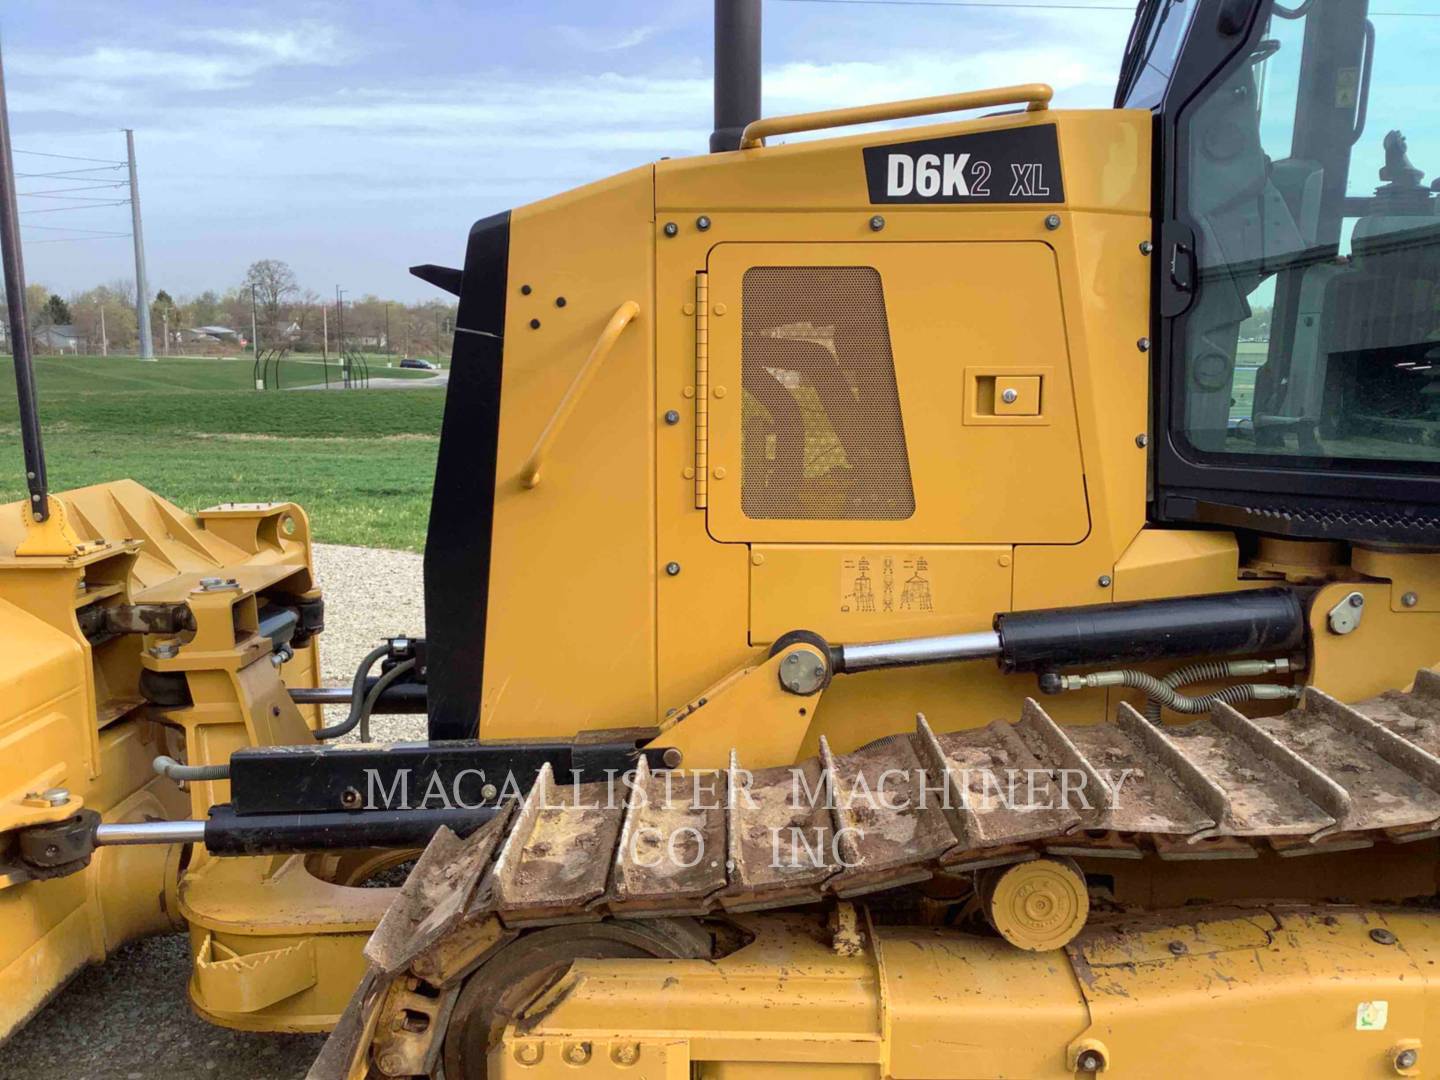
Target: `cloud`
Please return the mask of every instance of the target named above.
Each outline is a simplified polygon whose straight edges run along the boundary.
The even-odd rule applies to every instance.
[[[654,37],[661,28],[654,24],[640,26],[617,33],[593,28],[561,25],[556,28],[572,46],[585,51],[595,53],[617,52],[635,47]]]
[[[708,132],[712,90],[709,73],[700,72],[645,76],[614,73],[549,79],[502,72],[407,87],[351,89],[236,107],[169,107],[156,119],[177,138],[189,130],[209,137],[214,130],[243,131],[259,142],[276,145],[290,138],[363,138],[365,153],[372,155],[377,144],[402,154],[413,149],[450,150],[463,159],[493,158],[500,150],[593,152],[634,158],[699,151]],[[1113,71],[1084,48],[1056,47],[991,50],[959,59],[927,52],[903,51],[872,60],[831,63],[794,62],[775,66],[765,72],[766,113],[777,114],[870,103],[1014,82],[1021,72],[1035,72],[1056,86],[1058,105],[1104,105],[1113,85]]]
[[[82,38],[70,49],[11,51],[11,109],[19,118],[21,148],[109,156],[116,148],[114,133],[92,134],[104,126],[136,128],[155,280],[186,282],[182,291],[224,285],[254,257],[286,257],[307,279],[330,280],[342,264],[358,285],[402,295],[429,295],[403,275],[409,261],[458,258],[466,224],[487,213],[526,203],[662,156],[704,153],[712,117],[708,31],[700,21],[666,29],[667,8],[629,26],[565,31],[585,38],[567,49],[550,26],[534,41],[480,59],[430,38],[384,41],[341,9],[324,9],[314,21],[276,20],[273,28],[231,11],[222,25],[180,28],[144,38]],[[778,28],[766,53],[764,112],[772,116],[1037,80],[1055,85],[1058,106],[1107,106],[1127,22],[1088,14],[1024,12],[993,20],[967,17],[963,33],[942,35],[890,18],[861,40],[818,34],[829,20]],[[126,253],[121,240],[113,250],[98,244],[58,244],[35,249],[37,280],[78,288],[123,271]],[[365,50],[389,49],[387,63],[353,63]],[[121,210],[96,211],[94,228],[109,227]],[[80,226],[88,217],[59,215]]]
[[[192,42],[195,48],[155,48],[127,45],[96,45],[86,52],[55,55],[27,50],[6,63],[16,74],[54,80],[67,79],[84,84],[92,93],[77,95],[82,99],[114,94],[128,86],[150,86],[194,92],[228,90],[248,86],[266,72],[281,66],[338,66],[355,57],[335,27],[320,23],[305,23],[280,31],[222,28],[179,32],[171,37],[176,42]],[[50,102],[52,108],[67,101],[63,95]]]
[[[340,65],[355,58],[356,52],[334,25],[311,21],[283,30],[265,29],[214,28],[180,32],[177,36],[182,39],[216,44],[238,53],[275,64],[305,64]]]

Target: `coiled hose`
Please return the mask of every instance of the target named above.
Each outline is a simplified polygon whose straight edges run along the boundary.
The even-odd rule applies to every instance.
[[[1228,678],[1268,674],[1290,670],[1290,663],[1284,660],[1272,661],[1238,660],[1228,661],[1212,660],[1193,663],[1160,677],[1160,681],[1173,692],[1186,685]],[[1152,722],[1160,721],[1164,707],[1170,707],[1179,713],[1188,711],[1171,705],[1163,697],[1147,694],[1147,701],[1143,713]],[[1219,696],[1222,690],[1213,695],[1201,695],[1189,699],[1199,701],[1210,699],[1205,707],[1195,711],[1199,712],[1208,711],[1209,705],[1219,700],[1232,705],[1256,698],[1246,697],[1235,699]]]
[[[391,651],[388,643],[376,647],[364,657],[358,666],[352,683],[350,712],[346,719],[337,724],[315,729],[313,734],[318,742],[342,736],[352,730],[360,723],[368,695],[364,691],[365,682],[375,664]]]
[[[1217,702],[1234,705],[1249,701],[1291,699],[1299,697],[1299,688],[1273,684],[1249,683],[1234,685],[1201,695],[1188,695],[1180,692],[1177,687],[1197,682],[1291,671],[1290,662],[1282,660],[1204,661],[1185,666],[1162,677],[1127,669],[1060,677],[1059,689],[1070,690],[1116,686],[1123,686],[1141,691],[1148,698],[1143,712],[1147,720],[1158,723],[1165,707],[1182,714],[1200,714],[1208,712]]]
[[[1214,692],[1195,696],[1182,694],[1163,679],[1138,671],[1125,671],[1121,685],[1140,690],[1148,698],[1144,714],[1148,719],[1159,721],[1163,707],[1182,714],[1197,714],[1209,712],[1212,706],[1219,701],[1234,706],[1244,702],[1299,696],[1295,688],[1276,685],[1247,683],[1230,686]]]

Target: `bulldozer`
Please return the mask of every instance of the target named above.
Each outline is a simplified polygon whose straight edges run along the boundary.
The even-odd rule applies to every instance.
[[[324,613],[300,506],[228,504],[192,514],[129,482],[50,493],[23,334],[15,342],[29,499],[0,512],[0,1032],[13,1031],[80,967],[145,932],[189,932],[192,1006],[213,1023],[252,1031],[330,1031],[313,1078],[673,1079],[1440,1076],[1440,196],[1420,165],[1440,155],[1424,97],[1427,24],[1350,0],[1140,0],[1111,110],[1059,110],[1040,82],[775,118],[760,113],[760,0],[719,0],[712,153],[651,164],[475,223],[460,266],[413,269],[460,300],[425,553],[426,634],[380,642],[345,688],[319,685]],[[387,711],[425,714],[427,740],[335,742]],[[24,294],[8,171],[3,236],[13,326]],[[923,123],[781,142],[782,137],[919,117]]]

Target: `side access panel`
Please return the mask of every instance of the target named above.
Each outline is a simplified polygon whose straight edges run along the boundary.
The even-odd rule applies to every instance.
[[[710,382],[708,528],[714,539],[731,542],[998,544],[1079,542],[1090,530],[1055,251],[1045,242],[721,243],[708,256]]]

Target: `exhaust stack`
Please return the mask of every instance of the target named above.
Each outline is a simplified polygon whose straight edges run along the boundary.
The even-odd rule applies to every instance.
[[[714,0],[714,129],[710,138],[711,153],[739,149],[741,135],[746,125],[761,117],[761,0]]]

